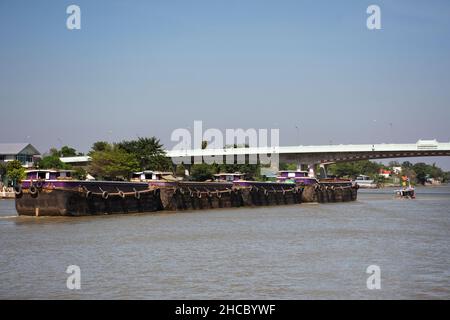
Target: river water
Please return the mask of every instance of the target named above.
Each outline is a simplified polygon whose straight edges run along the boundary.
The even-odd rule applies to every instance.
[[[450,299],[450,186],[417,189],[417,200],[394,200],[391,189],[369,191],[360,189],[358,201],[351,203],[325,204],[304,204],[291,206],[167,213],[68,218],[40,217],[16,217],[13,200],[0,200],[0,298],[45,299],[304,299]],[[66,285],[68,265],[78,265],[81,270],[81,290],[69,290]],[[366,270],[369,265],[378,265],[381,271],[381,290],[369,290],[366,283],[368,276]]]

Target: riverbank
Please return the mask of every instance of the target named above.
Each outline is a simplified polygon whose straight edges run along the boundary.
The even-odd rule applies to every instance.
[[[450,186],[450,184],[446,183],[441,183],[443,184],[429,184],[421,185],[423,184],[417,185],[412,185],[413,187],[418,188],[442,188],[440,187],[446,188]],[[401,188],[403,187],[399,184],[383,184],[383,185],[375,187],[376,188],[367,188],[361,187],[360,190],[365,189],[384,189],[397,188]]]

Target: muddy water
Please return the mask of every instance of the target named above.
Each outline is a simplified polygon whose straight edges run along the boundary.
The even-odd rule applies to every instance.
[[[13,200],[0,200],[0,298],[47,299],[51,298],[72,299],[232,299],[332,299],[353,298],[357,299],[450,298],[450,187],[420,188],[416,200],[393,200],[392,190],[360,191],[358,202],[320,205],[308,204],[287,206],[187,212],[72,218],[44,218],[16,217]],[[381,270],[381,290],[368,290],[366,269],[370,265],[378,265]],[[66,269],[71,264],[81,268],[81,290],[68,290]]]

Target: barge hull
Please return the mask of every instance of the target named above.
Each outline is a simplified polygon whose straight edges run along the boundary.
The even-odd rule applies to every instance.
[[[19,215],[34,216],[77,216],[153,212],[162,210],[175,211],[241,207],[273,206],[299,204],[303,202],[313,202],[324,203],[354,201],[357,197],[357,187],[347,183],[321,183],[311,186],[300,186],[295,184],[240,181],[230,183],[224,182],[175,182],[161,181],[146,183],[62,181],[48,181],[41,184],[23,183],[23,187],[20,191],[16,190],[16,208]]]
[[[59,183],[47,183],[39,188],[32,188],[26,185],[20,192],[16,192],[16,209],[19,215],[32,216],[78,216],[151,212],[162,210],[162,207],[160,199],[159,190],[149,190],[147,184],[100,183],[68,182],[63,182]]]

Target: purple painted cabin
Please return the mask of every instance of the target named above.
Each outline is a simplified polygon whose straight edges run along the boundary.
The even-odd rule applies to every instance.
[[[304,185],[313,185],[317,183],[318,183],[317,179],[309,176],[307,171],[293,171],[286,170],[282,171],[279,171],[277,179],[277,182],[286,183],[294,183]]]
[[[26,176],[26,180],[62,180],[67,179],[67,180],[71,179],[72,174],[73,170],[27,170],[26,172],[25,170]]]

